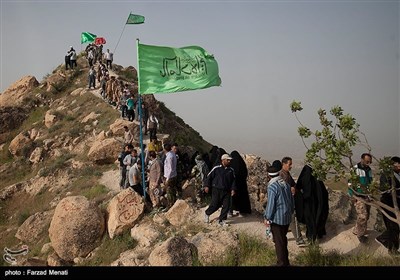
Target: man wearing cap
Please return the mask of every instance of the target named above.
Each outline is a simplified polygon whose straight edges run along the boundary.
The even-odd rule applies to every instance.
[[[272,232],[273,240],[277,257],[277,266],[289,266],[288,249],[287,247],[288,243],[287,236],[289,225],[291,221],[292,214],[294,211],[294,202],[290,186],[278,175],[282,165],[279,165],[273,165],[267,168],[269,182],[267,188],[268,200],[264,215],[264,223],[270,230]]]
[[[219,218],[219,223],[222,227],[227,225],[225,221],[228,215],[231,196],[235,195],[236,187],[234,170],[229,166],[232,158],[229,154],[223,154],[221,157],[221,164],[214,167],[208,175],[205,181],[205,186],[204,190],[207,194],[211,190],[212,195],[211,202],[209,206],[205,212],[205,222],[209,224],[209,216],[218,210],[222,206],[221,212]]]

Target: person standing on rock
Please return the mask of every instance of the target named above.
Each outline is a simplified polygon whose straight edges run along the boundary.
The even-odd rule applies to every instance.
[[[268,229],[269,227],[272,234],[277,258],[277,266],[289,266],[290,264],[289,259],[287,235],[293,212],[294,212],[294,201],[290,185],[285,182],[279,175],[280,167],[273,165],[267,168],[269,182],[267,188],[268,200],[264,215],[264,223]]]

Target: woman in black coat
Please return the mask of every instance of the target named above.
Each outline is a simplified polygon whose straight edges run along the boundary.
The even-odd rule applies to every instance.
[[[251,205],[248,190],[247,182],[248,172],[246,164],[241,155],[235,150],[231,154],[232,159],[230,166],[234,169],[235,173],[235,179],[237,190],[236,194],[232,198],[232,206],[230,210],[232,212],[233,210],[237,211],[241,214],[251,214]]]

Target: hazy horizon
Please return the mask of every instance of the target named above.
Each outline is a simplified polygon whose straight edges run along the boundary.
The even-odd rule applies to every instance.
[[[301,101],[304,109],[299,115],[300,119],[313,130],[319,129],[317,111],[320,107],[327,110],[336,105],[341,106],[345,112],[353,115],[366,135],[375,156],[400,155],[399,40],[399,1],[214,1],[47,1],[15,1],[1,0],[0,92],[25,75],[34,75],[40,82],[45,75],[64,62],[64,55],[71,44],[78,51],[85,48],[86,44],[80,45],[80,32],[90,32],[106,39],[107,43],[103,48],[113,50],[115,63],[124,66],[137,66],[135,41],[137,37],[144,44],[178,47],[198,44],[216,57],[223,86],[201,90],[170,94],[159,94],[154,96],[201,134],[205,140],[230,152],[236,150],[242,153],[258,155],[268,160],[279,159],[287,155],[300,160],[306,151],[297,131],[298,124],[290,109],[290,103],[294,100]],[[145,24],[123,26],[130,12],[146,16]],[[353,160],[357,160],[365,149],[357,149]]]

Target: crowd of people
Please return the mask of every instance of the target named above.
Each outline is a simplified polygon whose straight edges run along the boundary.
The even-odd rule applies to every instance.
[[[185,181],[191,180],[194,186],[195,205],[199,209],[210,203],[204,213],[204,223],[210,223],[210,216],[221,208],[218,220],[218,225],[227,226],[227,220],[236,214],[243,215],[252,213],[247,183],[248,170],[242,157],[237,150],[229,154],[222,148],[215,146],[207,153],[195,152],[191,157],[186,153],[180,153],[178,143],[162,143],[157,137],[159,122],[155,112],[150,112],[144,102],[140,102],[130,88],[129,84],[109,75],[108,69],[112,69],[113,55],[109,50],[103,55],[101,46],[90,44],[85,51],[89,63],[88,88],[96,89],[96,79],[100,84],[100,93],[104,99],[121,111],[121,117],[130,121],[139,120],[139,110],[141,110],[144,134],[150,134],[150,142],[139,154],[134,145],[134,137],[128,127],[124,127],[124,146],[118,158],[120,169],[120,189],[130,188],[146,198],[155,211],[165,211],[172,207],[176,200],[182,198],[182,187]],[[264,205],[264,223],[274,242],[278,266],[290,266],[287,233],[291,231],[298,246],[304,246],[326,236],[326,226],[329,211],[327,190],[323,182],[314,177],[311,165],[305,164],[296,182],[290,174],[293,163],[292,158],[283,156],[282,160],[276,160],[268,167],[267,200]],[[360,162],[352,168],[359,180],[356,188],[349,188],[348,194],[355,206],[357,217],[353,232],[361,243],[368,243],[367,226],[371,207],[356,197],[368,193],[373,177],[371,168],[372,154],[362,153]],[[377,237],[376,241],[383,245],[392,254],[399,254],[399,225],[387,217],[382,216],[387,230]],[[396,156],[392,157],[393,177],[380,177],[380,187],[396,185],[397,193],[397,204],[400,204],[400,158]],[[76,52],[71,45],[65,57],[66,70],[76,67]],[[393,207],[392,193],[385,191],[380,201]],[[305,239],[301,231],[300,223],[306,226]],[[145,171],[145,186],[142,186],[142,170]],[[395,217],[394,213],[389,212],[390,217]],[[97,72],[94,67],[98,61]]]
[[[210,223],[210,216],[220,209],[217,223],[222,226],[228,226],[228,219],[234,216],[235,211],[243,216],[252,212],[246,180],[248,174],[245,162],[238,152],[234,151],[230,154],[226,153],[224,149],[214,146],[209,153],[201,154],[197,152],[193,154],[191,161],[185,162],[189,157],[181,155],[177,144],[161,143],[154,137],[151,142],[145,151],[146,189],[153,208],[167,210],[174,204],[177,199],[182,198],[182,185],[185,180],[193,180],[197,209],[204,207],[205,202],[209,204],[204,213],[204,223]],[[290,266],[287,235],[290,230],[298,246],[306,246],[327,235],[325,228],[329,213],[328,192],[323,182],[314,177],[311,165],[305,164],[296,183],[290,173],[293,163],[292,157],[285,157],[281,160],[276,160],[268,167],[267,200],[264,213],[264,223],[274,242],[278,266]],[[127,145],[125,149],[126,156],[121,170],[126,170],[121,172],[121,189],[130,186],[143,196],[143,190],[140,180],[140,171],[141,161],[135,149]],[[399,229],[398,224],[385,217],[386,231],[377,237],[377,241],[388,249],[390,254],[398,254],[399,244]],[[359,177],[357,191],[361,193],[371,182],[372,174],[369,166],[372,156],[368,154],[363,154],[359,163],[354,167]],[[357,220],[352,232],[359,238],[360,243],[366,243],[366,223],[368,219],[368,208],[355,199],[354,201],[357,214]],[[381,184],[395,184],[400,191],[400,157],[393,157],[394,182],[389,178],[381,178]],[[392,205],[390,192],[382,196],[382,202]],[[301,231],[300,223],[305,225],[306,232],[304,237]],[[131,161],[136,158],[136,165]],[[358,196],[356,192],[350,196]],[[124,185],[124,180],[129,183]]]

